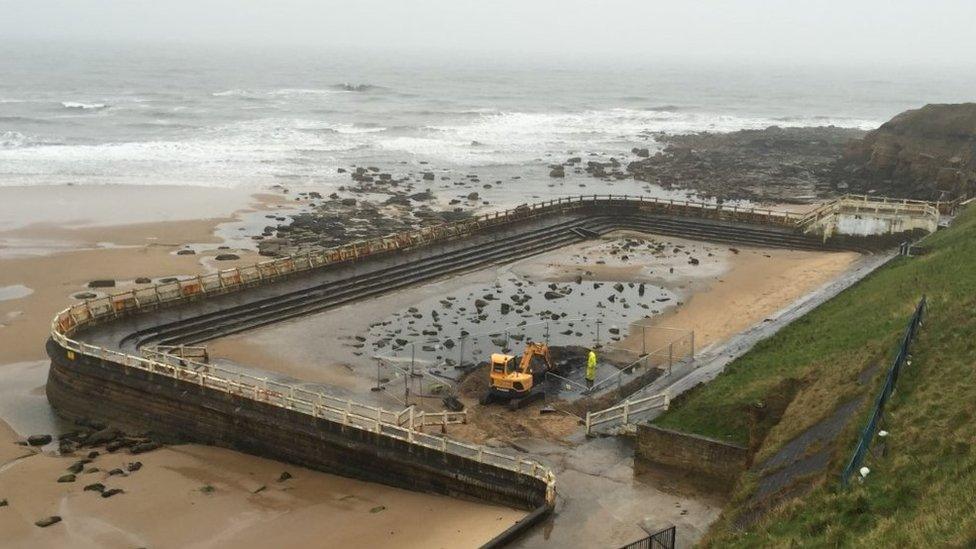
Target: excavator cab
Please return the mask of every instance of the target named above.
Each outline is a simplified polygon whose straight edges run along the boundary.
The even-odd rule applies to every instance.
[[[546,373],[552,369],[552,363],[548,345],[530,342],[526,346],[520,361],[516,364],[516,356],[499,353],[491,354],[490,385],[489,390],[481,399],[482,405],[497,401],[507,401],[513,410],[543,395],[542,383]]]

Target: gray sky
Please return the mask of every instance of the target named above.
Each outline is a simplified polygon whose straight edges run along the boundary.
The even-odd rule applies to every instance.
[[[835,63],[892,62],[971,65],[976,51],[976,0],[741,0],[711,1],[677,0],[478,0],[0,0],[0,39],[37,40],[59,39],[172,41],[202,43],[308,46],[324,49],[353,49],[455,53],[478,52],[486,55],[609,56],[619,59],[651,59],[692,57]]]

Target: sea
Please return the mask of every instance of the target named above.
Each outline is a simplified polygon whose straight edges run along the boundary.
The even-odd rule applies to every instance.
[[[654,135],[730,131],[774,126],[837,126],[873,129],[901,111],[929,103],[973,100],[976,73],[922,67],[821,65],[710,62],[706,60],[651,60],[629,51],[616,58],[500,58],[453,55],[386,54],[300,49],[228,48],[157,44],[118,44],[110,43],[5,43],[0,46],[0,186],[137,184],[257,188],[280,184],[332,189],[350,182],[338,169],[368,165],[401,174],[425,170],[477,175],[485,180],[520,175],[523,188],[546,182],[548,166],[572,156],[627,157],[633,147],[659,148]]]

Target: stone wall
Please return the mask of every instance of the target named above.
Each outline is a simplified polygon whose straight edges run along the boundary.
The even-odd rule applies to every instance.
[[[746,447],[709,438],[666,429],[649,424],[638,424],[635,453],[638,460],[682,470],[706,477],[725,488],[731,488],[741,474],[749,466],[750,452]]]
[[[49,401],[59,414],[69,419],[94,419],[115,425],[146,431],[163,440],[194,442],[221,446],[326,472],[407,489],[473,499],[529,510],[546,505],[546,484],[543,480],[486,463],[355,428],[306,414],[92,357],[75,353],[73,360],[54,340],[48,340],[47,350],[52,361],[46,390]]]

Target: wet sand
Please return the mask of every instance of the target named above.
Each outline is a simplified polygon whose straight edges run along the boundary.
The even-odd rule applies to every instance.
[[[65,429],[47,406],[43,388],[47,369],[44,348],[51,318],[80,292],[102,293],[85,287],[90,280],[115,279],[118,287],[105,289],[108,293],[134,287],[134,279],[196,274],[253,262],[259,258],[251,248],[225,249],[241,256],[239,261],[213,262],[222,227],[236,227],[241,216],[257,210],[289,211],[289,198],[276,194],[199,194],[197,189],[154,189],[115,187],[108,191],[80,192],[69,197],[73,214],[55,224],[56,209],[30,213],[35,204],[59,203],[62,188],[0,190],[0,211],[18,212],[20,218],[0,224],[0,287],[26,286],[32,293],[11,292],[12,298],[0,300],[0,424],[0,499],[8,499],[8,507],[0,507],[0,529],[3,547],[257,547],[303,545],[437,547],[477,547],[523,516],[524,512],[432,495],[415,493],[312,471],[223,449],[194,445],[172,446],[141,456],[108,455],[95,460],[104,471],[138,459],[145,467],[127,477],[104,481],[105,473],[82,474],[74,484],[55,481],[75,459],[39,453],[14,443],[30,434],[61,432]],[[127,492],[105,500],[81,488],[94,481],[123,488]],[[48,515],[61,515],[64,522],[42,529],[32,523]],[[119,203],[138,214],[110,215]],[[275,480],[287,469],[295,478],[281,484]],[[188,245],[199,252],[195,255],[175,255]],[[188,196],[206,199],[206,207],[196,207]],[[171,208],[183,204],[184,214],[173,218]],[[109,208],[102,199],[107,192],[117,202]],[[209,484],[215,491],[205,494],[200,488]]]
[[[103,453],[86,467],[97,467],[101,471],[79,474],[75,483],[55,482],[77,458],[40,455],[10,443],[10,429],[0,424],[3,463],[0,467],[0,492],[9,504],[0,510],[0,526],[6,547],[287,547],[310,546],[360,547],[476,547],[524,516],[523,512],[392,488],[324,474],[219,448],[191,445],[172,446],[137,456]],[[83,487],[97,482],[126,492],[106,499]],[[124,476],[110,476],[105,472],[138,460],[143,468]],[[47,528],[37,528],[32,522],[50,515],[62,516],[63,522]],[[280,483],[279,475],[287,470],[291,478]]]

